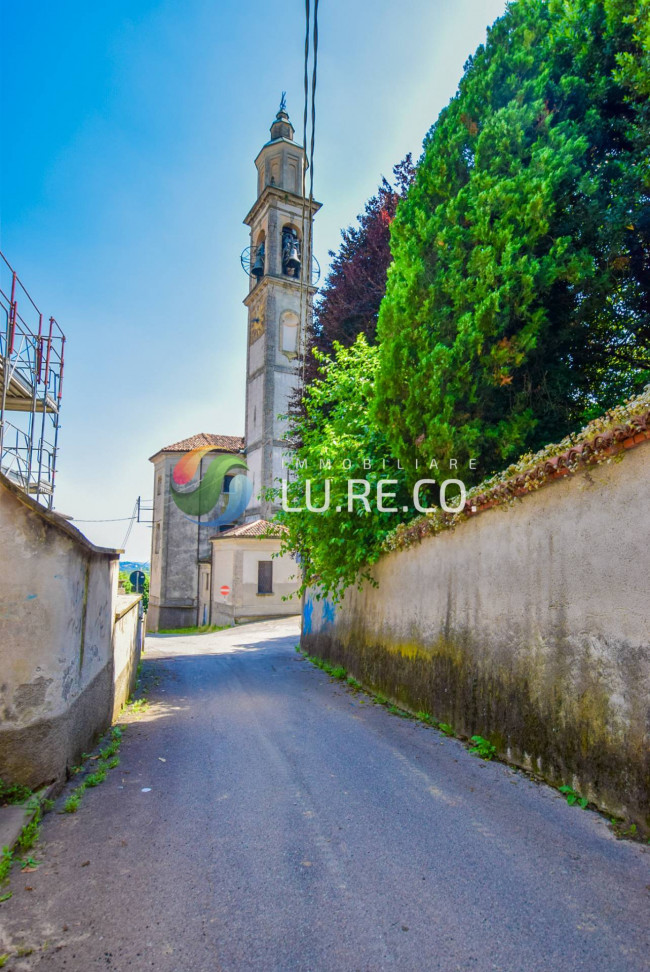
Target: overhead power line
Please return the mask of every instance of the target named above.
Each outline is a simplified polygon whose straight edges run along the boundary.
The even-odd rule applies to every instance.
[[[313,29],[311,17],[311,0],[305,0],[304,92],[303,131],[303,142],[305,157],[302,173],[302,219],[303,265],[300,296],[302,329],[302,386],[304,392],[305,368],[307,345],[307,323],[309,307],[309,289],[311,282],[313,251],[313,204],[316,97],[318,57],[318,12],[319,0],[314,0],[313,15]],[[306,220],[306,172],[309,165],[309,216]],[[310,54],[313,58],[310,89],[309,72]],[[311,125],[310,137],[308,141],[308,133],[309,121]],[[309,143],[309,157],[307,161],[308,145]]]

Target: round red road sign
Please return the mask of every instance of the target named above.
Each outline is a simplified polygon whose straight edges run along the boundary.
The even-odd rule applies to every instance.
[[[220,591],[221,595],[225,597],[226,596],[230,593],[230,587],[227,585],[223,585],[220,589]]]

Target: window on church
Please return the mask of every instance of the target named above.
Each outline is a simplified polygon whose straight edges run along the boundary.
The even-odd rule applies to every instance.
[[[273,594],[273,561],[258,561],[258,594]]]
[[[157,476],[157,495],[161,495],[162,491],[162,475]]]
[[[160,550],[160,525],[158,522],[155,527],[155,535],[154,552],[159,554]]]

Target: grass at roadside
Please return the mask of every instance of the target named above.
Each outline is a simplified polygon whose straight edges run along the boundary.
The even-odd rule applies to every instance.
[[[403,718],[408,718],[433,727],[447,736],[455,737],[465,744],[470,754],[476,756],[482,760],[489,761],[498,756],[496,746],[489,740],[480,735],[474,735],[469,739],[456,733],[452,724],[435,720],[432,715],[424,711],[410,712],[393,703],[385,696],[366,688],[342,666],[334,665],[323,659],[310,655],[297,644],[294,650],[306,660],[328,674],[331,678],[344,683],[354,693],[362,693],[371,699],[374,704],[385,707],[390,714]],[[569,805],[601,812],[596,805],[567,785],[557,786],[547,780],[543,780],[564,795]],[[640,840],[636,825],[608,815],[608,820],[611,831],[617,839]],[[527,774],[537,780],[536,774]],[[650,844],[650,839],[641,842]]]
[[[210,633],[220,631],[231,626],[225,625],[220,626],[216,625],[206,625],[202,626],[193,626],[185,628],[169,629],[160,629],[152,634],[168,634],[175,635],[198,634]]]
[[[116,725],[111,728],[101,741],[99,751],[96,756],[87,756],[84,764],[72,768],[74,774],[85,774],[80,783],[67,797],[63,805],[62,812],[67,813],[75,813],[79,808],[84,792],[101,784],[106,778],[109,771],[117,767],[120,761],[118,754],[124,730],[123,726]],[[97,765],[91,766],[91,761]]]

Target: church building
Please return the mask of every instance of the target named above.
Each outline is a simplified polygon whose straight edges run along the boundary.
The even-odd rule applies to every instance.
[[[299,363],[307,329],[310,325],[315,287],[312,280],[311,233],[314,215],[321,207],[303,193],[306,150],[295,142],[293,129],[283,99],[266,141],[255,160],[257,171],[257,197],[244,222],[250,229],[250,246],[241,257],[250,280],[244,304],[248,310],[245,438],[202,432],[160,449],[150,459],[154,466],[154,491],[149,612],[147,626],[149,631],[242,621],[298,613],[297,600],[283,600],[299,587],[299,566],[291,556],[273,557],[281,548],[281,526],[272,522],[277,505],[265,495],[286,473],[282,462],[288,446],[283,440],[289,399],[300,383]],[[232,522],[223,522],[224,508],[230,511],[240,475],[224,475],[221,497],[214,509],[189,515],[178,507],[178,464],[182,459],[193,473],[186,490],[196,491],[215,476],[205,476],[213,462],[226,469],[228,456],[233,457],[232,473],[240,473],[247,467],[249,502]]]

